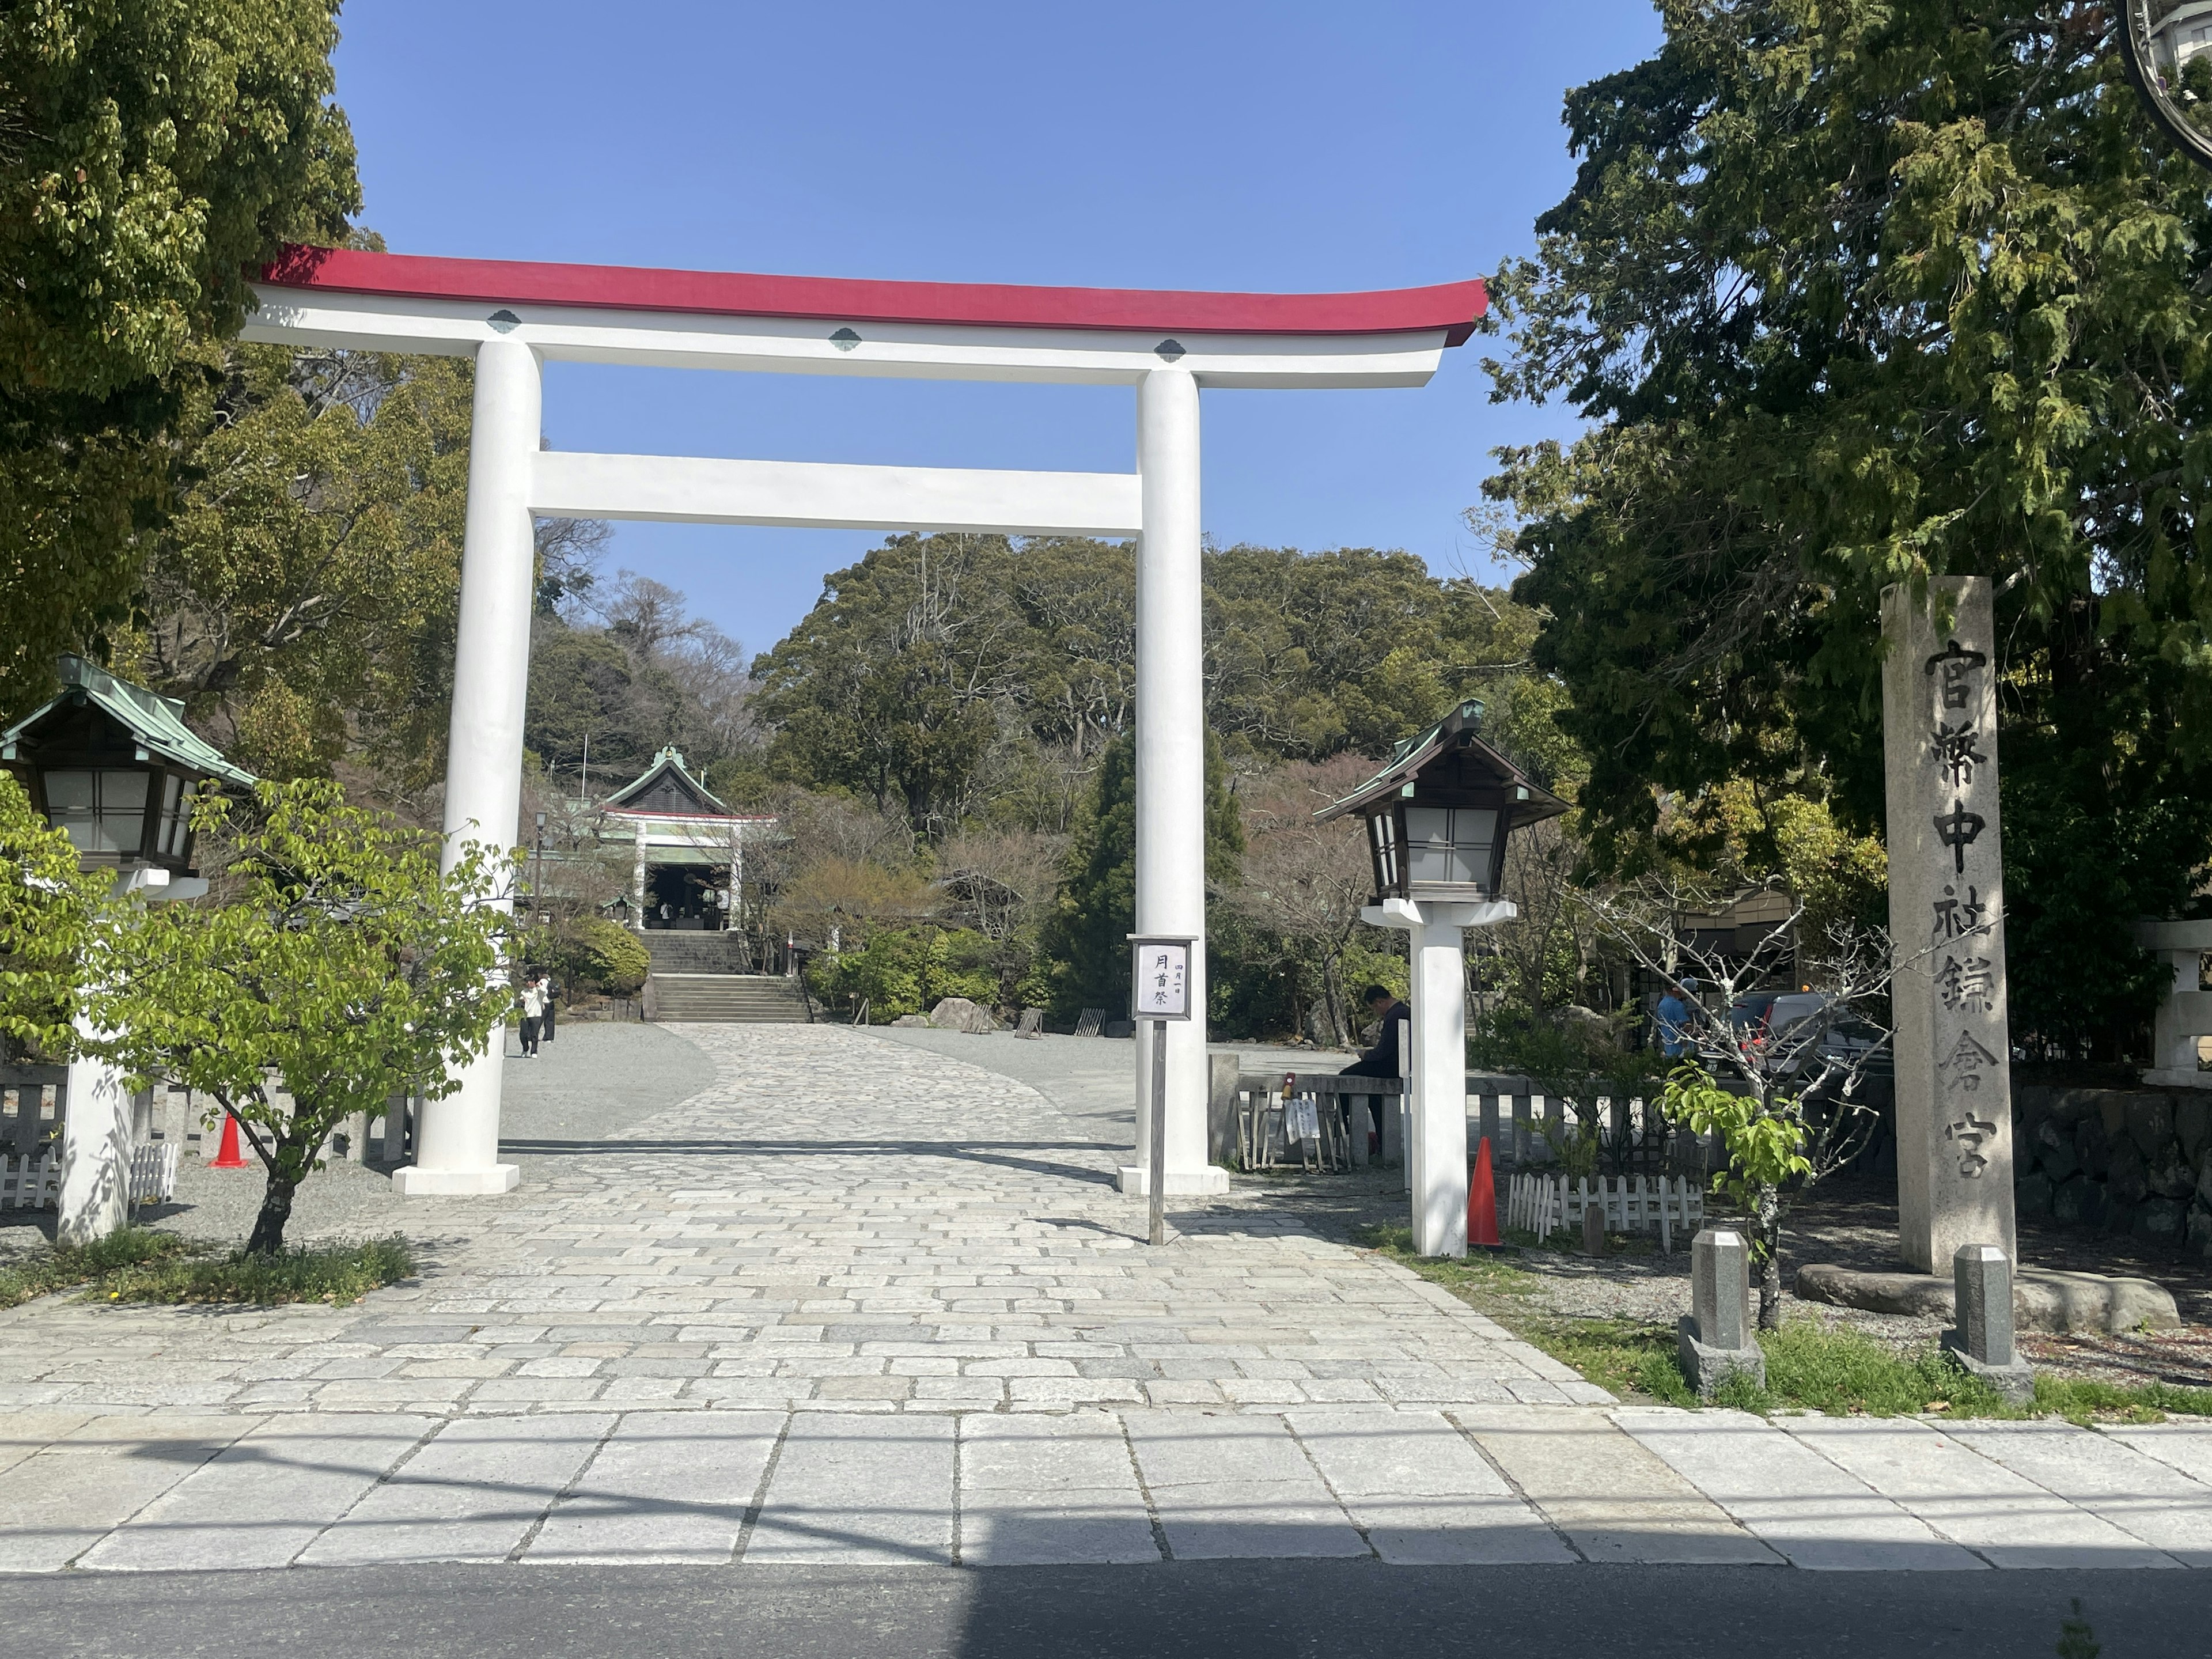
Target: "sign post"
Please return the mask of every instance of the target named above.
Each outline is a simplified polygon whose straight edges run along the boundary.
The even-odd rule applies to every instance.
[[[1150,1096],[1147,1107],[1149,1135],[1147,1179],[1150,1243],[1156,1246],[1164,1243],[1164,1193],[1165,1176],[1166,1023],[1190,1020],[1190,964],[1194,940],[1189,937],[1133,937],[1133,978],[1131,1006],[1133,1017],[1153,1022]]]

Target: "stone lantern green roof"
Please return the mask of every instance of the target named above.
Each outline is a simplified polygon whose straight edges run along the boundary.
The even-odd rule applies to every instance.
[[[0,761],[15,761],[18,741],[53,711],[68,704],[92,704],[127,728],[143,750],[182,769],[250,788],[259,780],[234,764],[185,725],[182,702],[119,678],[80,657],[66,654],[59,659],[58,672],[64,688],[61,694],[0,734]]]
[[[1485,710],[1481,702],[1470,699],[1460,704],[1434,726],[1394,745],[1389,763],[1350,794],[1316,811],[1316,818],[1325,821],[1372,805],[1380,800],[1411,795],[1418,784],[1431,782],[1498,790],[1513,804],[1515,822],[1522,824],[1559,815],[1567,810],[1566,803],[1543,788],[1478,735]]]

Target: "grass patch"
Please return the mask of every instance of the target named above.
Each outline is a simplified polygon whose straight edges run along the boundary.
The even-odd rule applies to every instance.
[[[81,1247],[58,1246],[0,1271],[0,1309],[10,1308],[37,1297],[102,1279],[112,1273],[136,1270],[189,1253],[194,1248],[190,1241],[175,1235],[127,1226],[93,1243]]]
[[[1733,1376],[1710,1403],[1759,1413],[1805,1410],[1832,1415],[1932,1415],[1958,1419],[2015,1419],[2057,1415],[2081,1425],[2097,1419],[2155,1422],[2169,1413],[2212,1416],[2212,1391],[2162,1384],[2121,1385],[2038,1375],[2033,1401],[2014,1404],[1960,1368],[1933,1345],[1903,1353],[1857,1329],[1803,1316],[1759,1336],[1768,1365],[1765,1389]],[[1567,1317],[1531,1304],[1540,1279],[1506,1255],[1476,1254],[1463,1261],[1416,1256],[1407,1226],[1383,1225],[1360,1229],[1357,1241],[1443,1286],[1532,1345],[1616,1395],[1688,1407],[1698,1404],[1678,1370],[1676,1334],[1671,1327],[1623,1320]]]
[[[349,1243],[298,1247],[274,1255],[249,1255],[240,1249],[219,1257],[171,1255],[122,1267],[101,1278],[89,1295],[109,1301],[161,1304],[224,1303],[261,1304],[319,1301],[339,1306],[357,1301],[372,1290],[410,1276],[414,1268],[410,1248],[402,1237],[394,1236]]]

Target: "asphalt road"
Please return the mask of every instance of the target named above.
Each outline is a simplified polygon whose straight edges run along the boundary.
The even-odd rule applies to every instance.
[[[1779,1659],[1814,1656],[2021,1659],[2053,1652],[2071,1597],[2081,1597],[2106,1659],[2182,1659],[2212,1652],[2199,1576],[2187,1572],[1819,1574],[1780,1568],[1401,1568],[1363,1562],[1243,1561],[1073,1569],[915,1570],[416,1566],[373,1570],[45,1577],[1,1581],[11,1651],[103,1658],[190,1659],[252,1654],[553,1659],[572,1656],[776,1656],[778,1659],[1296,1659],[1454,1652],[1494,1659],[1568,1655]]]

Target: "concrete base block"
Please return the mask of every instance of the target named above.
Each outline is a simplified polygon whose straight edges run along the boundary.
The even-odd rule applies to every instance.
[[[497,1164],[486,1170],[435,1170],[408,1165],[392,1172],[393,1188],[403,1196],[462,1195],[491,1195],[515,1190],[520,1182],[519,1166]]]
[[[1198,1196],[1225,1194],[1231,1187],[1227,1170],[1210,1165],[1194,1171],[1168,1171],[1165,1176],[1164,1196]],[[1121,1166],[1119,1172],[1119,1190],[1127,1195],[1149,1196],[1148,1170],[1138,1166]]]
[[[2017,1330],[2123,1333],[2146,1323],[2154,1328],[2174,1328],[2182,1322],[2172,1294],[2154,1281],[2140,1278],[2022,1267],[2014,1279],[2014,1324]],[[1955,1289],[1950,1277],[1896,1272],[1873,1273],[1827,1264],[1806,1264],[1795,1275],[1795,1291],[1801,1298],[1876,1312],[1955,1319]]]
[[[2142,1082],[2149,1086],[2203,1091],[2212,1090],[2212,1073],[2201,1069],[2162,1068],[2144,1071],[2141,1075]]]
[[[2022,1403],[2033,1400],[2035,1378],[2031,1366],[2016,1358],[2010,1365],[1992,1365],[1977,1359],[1966,1351],[1960,1332],[1951,1328],[1942,1333],[1941,1343],[1948,1358],[1964,1370],[1990,1386],[2009,1402]]]
[[[1747,1374],[1762,1389],[1766,1382],[1764,1353],[1754,1340],[1745,1348],[1735,1350],[1711,1347],[1698,1340],[1696,1322],[1686,1315],[1678,1323],[1678,1357],[1684,1377],[1701,1399],[1709,1398],[1730,1375]]]

